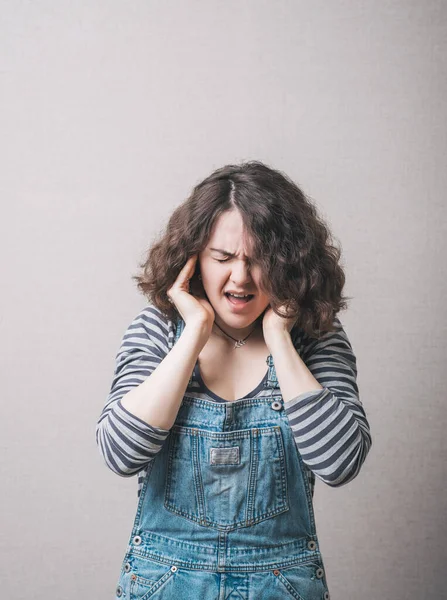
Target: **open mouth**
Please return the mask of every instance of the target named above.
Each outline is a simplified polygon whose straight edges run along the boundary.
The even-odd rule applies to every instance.
[[[253,294],[249,294],[242,296],[236,295],[226,292],[225,295],[229,301],[231,303],[235,305],[241,305],[246,304],[251,301],[254,297],[254,295]]]

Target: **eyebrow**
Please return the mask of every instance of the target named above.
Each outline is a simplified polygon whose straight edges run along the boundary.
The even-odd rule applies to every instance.
[[[228,251],[222,249],[214,248],[208,248],[212,251],[218,252],[226,256],[233,257],[237,256],[236,255],[236,254],[228,252]],[[245,258],[249,258],[245,255],[244,254]]]

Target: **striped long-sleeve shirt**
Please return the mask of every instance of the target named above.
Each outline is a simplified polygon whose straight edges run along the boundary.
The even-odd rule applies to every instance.
[[[294,346],[304,362],[323,389],[303,393],[285,403],[284,407],[298,449],[306,466],[311,491],[313,496],[316,476],[331,487],[343,486],[357,476],[372,444],[368,421],[358,392],[356,359],[352,347],[339,319],[335,316],[336,331],[327,333],[319,339],[311,338],[299,327],[292,329],[291,335]],[[160,450],[169,433],[166,429],[152,426],[130,412],[121,403],[121,398],[132,388],[141,384],[156,368],[172,348],[175,337],[175,323],[167,318],[153,305],[149,305],[138,314],[126,330],[116,357],[116,365],[110,391],[96,425],[96,441],[107,466],[118,475],[126,477],[138,474],[138,497],[141,491],[148,464]],[[197,362],[185,395],[220,402],[225,401],[207,388],[200,374]],[[271,393],[265,378],[245,398],[269,397]]]

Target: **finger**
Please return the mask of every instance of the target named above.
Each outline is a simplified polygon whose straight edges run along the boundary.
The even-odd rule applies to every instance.
[[[186,274],[187,274],[188,278],[191,278],[194,272],[197,260],[197,255],[192,255],[194,256],[190,257],[185,265],[184,269]]]
[[[178,283],[181,285],[188,283],[194,271],[194,267],[196,259],[195,255],[189,259],[181,270],[178,276]]]

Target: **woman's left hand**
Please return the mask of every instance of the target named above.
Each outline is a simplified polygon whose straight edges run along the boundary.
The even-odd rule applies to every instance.
[[[282,333],[286,332],[290,334],[290,333],[298,318],[282,317],[276,314],[271,307],[268,307],[264,315],[262,323],[263,328],[264,338],[268,337],[269,335],[273,335],[277,332]],[[285,307],[281,306],[279,311],[285,314],[286,312]]]

